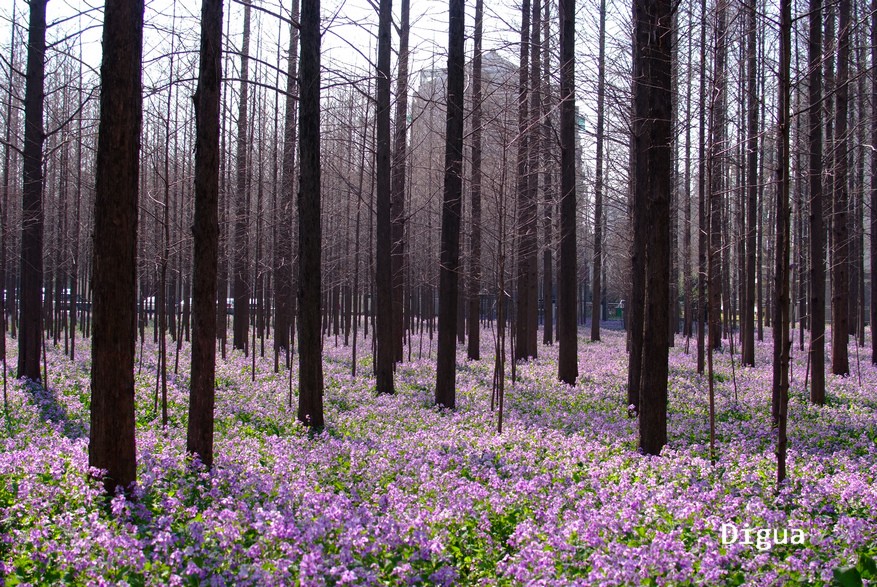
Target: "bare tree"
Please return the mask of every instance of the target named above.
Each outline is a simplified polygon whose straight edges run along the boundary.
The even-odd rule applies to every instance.
[[[559,0],[560,54],[560,125],[561,161],[560,248],[560,268],[558,276],[558,333],[559,337],[558,378],[569,385],[574,385],[578,376],[577,329],[576,313],[577,269],[576,252],[576,230],[577,214],[576,209],[575,150],[575,96],[574,92],[575,38],[575,0]]]
[[[295,94],[297,86],[298,28],[290,23],[290,36],[288,56],[288,71],[286,88],[282,171],[281,206],[278,241],[275,268],[275,303],[276,307],[275,338],[276,353],[285,352],[287,368],[289,368],[289,358],[292,345],[291,336],[292,331],[293,303],[293,204],[296,145],[296,109]],[[299,0],[292,0],[292,20],[299,21]]]
[[[6,129],[2,175],[3,188],[0,216],[0,359],[3,363],[3,381],[4,409],[8,410],[7,379],[7,350],[6,345],[7,317],[7,303],[11,297],[11,290],[7,283],[7,250],[12,239],[7,237],[9,230],[8,225],[10,194],[10,171],[12,163],[12,146],[13,114],[13,98],[14,94],[13,87],[14,67],[16,60],[16,27],[11,25],[10,30],[9,83],[5,114]],[[16,4],[14,0],[12,9],[13,21],[16,13]]]
[[[41,292],[43,277],[43,226],[44,216],[42,204],[44,184],[43,171],[43,148],[45,137],[43,128],[46,37],[46,7],[48,0],[31,0],[30,8],[25,95],[25,125],[24,148],[20,283],[20,299],[18,377],[26,377],[34,381],[40,381],[40,353],[42,305]]]
[[[395,129],[390,203],[391,239],[392,304],[394,360],[399,363],[403,357],[405,270],[404,264],[405,252],[405,209],[407,157],[407,143],[409,30],[410,0],[401,0],[401,19],[399,27],[400,42],[399,49],[399,74],[397,79],[396,96]]]
[[[809,223],[810,235],[810,363],[812,372],[811,379],[810,399],[813,404],[822,405],[825,399],[825,244],[825,231],[823,213],[824,202],[822,180],[823,164],[822,123],[822,71],[821,67],[822,51],[822,0],[811,0],[809,18],[810,31],[808,44],[810,73],[809,78],[809,165],[810,215]]]
[[[380,0],[379,15],[377,78],[377,106],[376,234],[375,262],[376,266],[376,339],[377,348],[375,366],[377,381],[377,392],[381,394],[394,394],[393,373],[394,359],[391,250],[392,246],[391,219],[390,71],[392,0]]]
[[[635,148],[634,184],[636,205],[646,207],[650,225],[647,232],[646,273],[646,300],[643,340],[642,379],[639,408],[639,447],[645,454],[658,455],[666,442],[667,434],[668,330],[671,326],[668,312],[670,284],[670,201],[672,190],[671,68],[672,12],[670,0],[634,0],[633,9],[635,54],[634,65],[634,110],[632,124]]]
[[[323,403],[322,340],[320,331],[321,277],[321,229],[320,108],[320,0],[302,0],[300,28],[301,40],[299,121],[300,178],[298,198],[299,225],[308,229],[299,231],[298,325],[300,346],[299,359],[299,393],[298,420],[318,430],[324,426]]]
[[[471,159],[471,228],[469,286],[468,339],[467,355],[470,360],[480,359],[480,301],[481,279],[481,226],[482,158],[482,49],[483,23],[483,0],[476,0],[475,12],[474,49],[472,81],[472,136]]]
[[[602,315],[601,291],[602,283],[603,245],[603,155],[604,129],[605,75],[605,45],[606,5],[605,0],[600,0],[599,17],[599,39],[597,105],[596,152],[594,195],[594,251],[593,279],[591,341],[600,341],[600,322]]]
[[[747,144],[746,177],[747,181],[746,224],[746,265],[742,320],[743,345],[742,354],[743,365],[755,366],[755,322],[754,311],[755,301],[756,249],[758,177],[758,108],[757,69],[756,0],[748,0],[746,5],[747,25],[746,53],[747,69],[746,91],[747,105]]]
[[[435,395],[435,404],[449,408],[456,408],[455,386],[457,318],[460,234],[462,203],[462,179],[464,104],[464,0],[449,0],[449,37],[447,89],[447,110],[444,183],[440,254],[439,312],[438,329],[438,350],[436,366],[437,377]]]
[[[832,251],[832,373],[836,375],[848,375],[850,371],[848,352],[849,318],[849,274],[848,183],[848,148],[847,123],[849,92],[850,10],[850,0],[839,0],[837,69],[835,100],[836,109],[835,138],[833,148],[834,160],[833,164],[834,172],[832,223],[833,242]]]
[[[202,463],[210,469],[213,461],[214,397],[217,320],[216,322],[219,224],[218,219],[220,110],[221,88],[221,56],[223,0],[202,0],[200,56],[198,85],[194,97],[196,117],[195,160],[195,216],[192,230],[194,239],[193,304],[193,324],[191,374],[187,436],[187,451],[198,455]]]
[[[872,179],[870,194],[870,277],[870,322],[872,349],[872,364],[877,365],[877,325],[877,184],[874,180],[877,175],[877,150],[871,149],[871,175]],[[877,0],[872,3],[871,27],[872,65],[877,63]],[[877,68],[872,67],[872,105],[877,103]],[[877,144],[877,117],[872,114],[871,123],[872,144]]]
[[[142,118],[142,38],[144,3],[139,0],[107,0],[105,4],[101,74],[100,120],[96,165],[96,177],[93,262],[93,316],[89,466],[107,471],[103,481],[105,489],[111,494],[118,485],[127,491],[136,478],[134,387],[136,264],[140,134]]]
[[[248,331],[251,290],[248,274],[248,261],[249,239],[248,235],[249,213],[249,188],[247,181],[248,124],[249,68],[249,52],[251,9],[247,3],[244,10],[243,37],[241,52],[241,78],[238,117],[236,167],[236,193],[233,198],[234,232],[233,270],[234,274],[233,285],[234,308],[233,327],[233,347],[248,353]]]
[[[555,170],[553,145],[555,144],[553,127],[550,123],[553,105],[552,100],[552,83],[550,33],[550,16],[551,2],[546,0],[544,4],[545,15],[542,19],[542,36],[544,45],[542,71],[541,135],[543,191],[543,297],[543,344],[552,345],[555,337],[553,328],[554,316],[553,241],[553,210],[558,203],[554,193]]]
[[[531,185],[533,181],[530,166],[531,147],[529,143],[531,123],[528,100],[530,88],[529,70],[530,58],[530,32],[531,4],[530,0],[523,0],[521,9],[522,13],[519,82],[519,129],[517,158],[518,174],[517,182],[518,230],[517,273],[517,304],[514,355],[515,361],[536,357],[536,342],[535,321],[531,321],[531,315],[536,316],[536,265],[535,196]]]
[[[780,45],[779,68],[777,187],[775,251],[775,281],[773,382],[774,396],[778,398],[777,484],[782,483],[786,476],[787,420],[790,352],[791,342],[789,338],[790,295],[789,288],[790,238],[789,173],[789,131],[790,119],[789,112],[791,45],[791,0],[780,0]],[[848,0],[841,0],[841,16],[844,12],[843,6],[846,2],[848,15]]]

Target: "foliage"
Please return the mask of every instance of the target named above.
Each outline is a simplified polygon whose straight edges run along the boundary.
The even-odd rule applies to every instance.
[[[490,402],[492,356],[475,363],[458,356],[457,411],[436,411],[426,405],[434,378],[433,358],[425,357],[398,366],[396,396],[377,396],[370,368],[350,378],[350,348],[326,346],[326,429],[312,438],[295,421],[295,399],[289,408],[287,373],[273,374],[273,358],[257,358],[256,381],[251,383],[250,359],[234,352],[217,366],[216,463],[210,474],[185,457],[187,345],[180,356],[180,376],[169,378],[170,427],[163,429],[154,411],[156,348],[147,342],[137,383],[139,486],[132,501],[118,495],[107,501],[87,467],[88,362],[70,363],[59,350],[49,348],[50,392],[15,382],[10,387],[10,424],[0,430],[0,572],[6,584],[253,585],[776,585],[861,585],[874,580],[877,537],[877,449],[873,389],[877,389],[877,369],[863,363],[861,388],[855,378],[829,378],[829,406],[809,406],[803,393],[804,356],[795,358],[790,414],[789,482],[775,494],[774,438],[769,423],[771,341],[757,345],[757,368],[736,370],[737,401],[729,381],[718,386],[717,466],[709,463],[706,380],[693,372],[694,357],[683,355],[683,343],[671,352],[669,443],[659,459],[636,454],[636,423],[627,417],[623,385],[626,368],[623,333],[604,332],[602,344],[580,346],[581,381],[574,389],[556,382],[555,348],[540,347],[540,359],[517,367],[521,381],[508,387],[504,433],[497,437]],[[763,552],[748,544],[721,544],[719,527],[725,522],[752,528],[800,528],[808,535],[804,545],[777,545]],[[730,372],[730,356],[716,357],[722,372]],[[87,341],[82,341],[79,356],[88,356]]]

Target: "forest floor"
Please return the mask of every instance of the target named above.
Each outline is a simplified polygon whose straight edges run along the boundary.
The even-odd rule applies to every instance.
[[[757,345],[757,368],[732,367],[729,352],[716,355],[717,462],[710,464],[707,379],[696,374],[693,341],[688,355],[680,338],[670,356],[669,442],[660,458],[636,453],[636,422],[627,415],[625,338],[622,332],[603,331],[603,343],[589,343],[580,331],[579,383],[573,388],[556,382],[556,347],[539,346],[540,359],[518,366],[519,382],[506,388],[504,432],[496,433],[497,411],[491,410],[492,348],[487,332],[482,361],[466,362],[464,348],[458,357],[456,412],[432,409],[435,345],[415,338],[410,361],[397,367],[395,396],[375,396],[369,342],[360,344],[356,378],[351,375],[351,348],[325,341],[325,431],[312,436],[296,423],[296,400],[289,406],[287,371],[274,374],[269,342],[253,376],[252,359],[235,352],[217,363],[216,464],[211,474],[185,462],[188,345],[183,345],[177,372],[169,378],[169,425],[163,428],[154,404],[157,345],[146,342],[137,370],[137,500],[116,496],[108,507],[100,496],[99,484],[88,477],[89,341],[80,342],[75,363],[49,344],[49,391],[9,379],[7,412],[0,430],[0,584],[257,585],[791,585],[858,584],[877,573],[877,371],[867,352],[850,345],[852,377],[828,377],[827,406],[809,406],[804,383],[806,356],[795,344],[789,414],[789,480],[775,494],[775,435],[770,428],[771,344],[767,328],[765,341]],[[737,542],[723,544],[722,524],[735,526]],[[787,544],[772,544],[773,530],[787,533]],[[15,366],[15,340],[8,339],[11,366]]]

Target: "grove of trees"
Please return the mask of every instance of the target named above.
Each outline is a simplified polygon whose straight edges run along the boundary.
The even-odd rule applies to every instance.
[[[185,342],[191,342],[187,450],[212,466],[217,353],[250,358],[274,352],[274,371],[289,377],[289,404],[298,399],[298,420],[315,430],[324,428],[324,347],[353,346],[352,370],[373,369],[377,394],[394,394],[397,365],[425,357],[435,362],[434,403],[448,410],[458,406],[456,371],[462,361],[494,356],[493,391],[501,432],[505,392],[523,362],[539,360],[541,346],[558,344],[557,379],[571,386],[579,379],[582,325],[597,344],[603,328],[625,328],[628,340],[627,412],[638,419],[639,450],[657,456],[666,444],[670,346],[682,342],[712,395],[714,353],[729,354],[736,369],[756,367],[756,345],[770,328],[774,345],[771,418],[777,434],[778,482],[784,479],[791,354],[807,353],[804,387],[812,404],[825,404],[826,367],[840,377],[856,372],[854,361],[877,363],[877,338],[867,336],[877,318],[877,148],[877,11],[862,1],[704,1],[526,0],[513,8],[482,2],[415,3],[385,0],[350,9],[309,0],[274,3],[169,0],[161,6],[119,0],[69,13],[41,0],[1,8],[3,152],[0,269],[2,327],[19,344],[16,376],[49,387],[45,348],[54,344],[74,359],[77,338],[91,338],[91,412],[89,463],[106,471],[106,490],[136,481],[134,380],[138,344],[150,337],[160,345],[153,404],[168,424],[167,382]],[[6,336],[0,338],[5,382]]]

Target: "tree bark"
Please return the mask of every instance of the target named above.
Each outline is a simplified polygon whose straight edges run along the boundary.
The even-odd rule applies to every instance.
[[[42,307],[41,291],[43,276],[43,231],[44,215],[42,203],[43,195],[43,146],[45,138],[43,127],[46,36],[46,10],[47,0],[31,0],[30,8],[25,95],[25,130],[23,160],[23,174],[20,285],[18,377],[26,377],[34,381],[41,381],[40,364],[41,321]]]
[[[101,70],[100,123],[98,134],[94,214],[93,275],[93,316],[89,466],[107,471],[102,481],[106,490],[111,496],[118,485],[128,492],[136,479],[134,378],[136,269],[140,134],[142,118],[141,54],[144,5],[140,0],[106,0],[104,14],[103,55]]]
[[[480,319],[481,263],[481,202],[482,180],[482,48],[483,22],[483,0],[476,0],[475,13],[474,49],[472,83],[472,136],[471,159],[471,223],[468,326],[468,340],[467,355],[470,360],[480,360]]]
[[[464,106],[464,0],[449,0],[449,37],[446,142],[440,254],[440,297],[438,329],[439,333],[437,361],[436,366],[437,376],[435,396],[435,404],[451,409],[456,407],[455,397],[456,343],[459,261],[459,247],[462,203],[462,178]]]
[[[708,186],[709,231],[708,242],[711,269],[709,273],[708,325],[711,330],[709,337],[710,343],[714,349],[720,349],[722,342],[722,271],[725,264],[722,261],[722,196],[724,187],[725,153],[726,144],[725,129],[726,63],[726,7],[723,0],[718,0],[716,20],[714,65],[711,92],[709,131],[710,139],[707,173],[709,177]],[[724,309],[726,314],[728,310],[727,305]]]
[[[393,290],[391,253],[392,247],[391,192],[390,99],[390,71],[392,0],[380,0],[378,43],[377,83],[377,114],[376,231],[376,332],[377,354],[375,362],[377,382],[377,393],[394,394],[393,368],[395,353],[393,333]]]
[[[300,25],[301,42],[299,120],[300,179],[298,197],[299,225],[308,229],[298,231],[299,255],[298,304],[299,312],[299,393],[298,420],[318,430],[324,426],[323,402],[322,339],[320,334],[321,270],[321,189],[320,142],[320,0],[303,0]]]
[[[698,286],[697,318],[697,373],[703,374],[705,366],[705,322],[707,318],[706,302],[707,244],[706,189],[706,131],[705,126],[707,105],[706,100],[706,87],[707,83],[706,70],[706,57],[700,60],[699,126],[698,167]],[[707,5],[706,0],[701,0],[701,33],[700,44],[702,52],[706,52]]]
[[[577,291],[576,227],[577,221],[576,203],[575,104],[574,81],[575,51],[575,0],[559,0],[560,56],[560,140],[561,144],[560,269],[558,275],[558,379],[570,385],[574,385],[578,376],[577,327],[576,315]]]
[[[555,171],[552,145],[554,141],[553,127],[551,123],[552,109],[552,83],[550,37],[550,1],[544,2],[545,14],[542,20],[543,63],[542,70],[542,131],[541,135],[542,145],[543,207],[543,294],[544,299],[543,310],[543,344],[552,345],[554,340],[554,330],[553,249],[553,210],[556,205],[556,199],[554,195],[554,175]]]
[[[530,319],[531,305],[537,303],[531,297],[531,290],[535,286],[531,261],[535,256],[535,233],[530,234],[531,214],[535,219],[535,212],[531,210],[534,203],[531,187],[530,150],[528,127],[531,123],[528,100],[530,87],[529,71],[531,0],[522,0],[522,15],[518,97],[518,101],[517,202],[517,237],[518,241],[517,254],[517,274],[516,287],[517,293],[514,361],[535,357],[535,343],[531,349]]]
[[[775,251],[776,251],[775,279],[773,387],[778,402],[776,422],[778,426],[777,461],[777,484],[782,483],[786,475],[786,456],[787,440],[786,436],[789,381],[790,346],[789,333],[790,300],[789,289],[790,237],[790,220],[789,197],[790,186],[789,169],[789,110],[791,43],[791,0],[780,0],[780,45],[779,70],[777,187]],[[843,5],[849,0],[841,0],[841,15],[844,11]]]
[[[810,30],[808,45],[810,74],[809,79],[809,111],[808,115],[809,129],[809,171],[810,205],[809,227],[810,231],[810,351],[811,378],[810,401],[821,406],[825,400],[825,249],[824,201],[822,179],[823,165],[822,110],[822,0],[810,0],[809,26]]]
[[[747,21],[747,143],[746,176],[747,180],[746,227],[746,266],[742,321],[743,344],[742,355],[742,364],[755,367],[755,323],[756,249],[758,177],[758,112],[757,67],[756,0],[748,0],[746,8]]]
[[[872,350],[872,364],[877,365],[877,184],[874,180],[877,176],[877,150],[871,149],[871,175],[872,179],[870,193],[870,322]],[[872,104],[877,104],[877,68],[873,68],[873,64],[877,63],[877,0],[872,3],[871,28],[872,62]],[[871,128],[872,144],[877,144],[877,116],[871,116]]]
[[[3,370],[4,408],[8,407],[7,384],[7,350],[6,343],[7,321],[7,302],[11,300],[12,292],[7,282],[7,253],[12,239],[8,237],[9,231],[8,223],[10,196],[10,173],[13,144],[12,130],[14,125],[14,113],[13,106],[14,92],[12,80],[14,76],[10,67],[9,82],[5,118],[6,125],[3,170],[2,171],[3,190],[0,215],[0,359],[3,363]],[[10,48],[9,63],[14,65],[16,61],[16,43],[15,26],[10,28]],[[13,0],[12,15],[16,14],[16,4]],[[80,140],[78,150],[81,154],[82,144]],[[80,127],[82,118],[81,113],[78,118]],[[71,328],[75,337],[75,323]],[[71,359],[74,354],[71,349]]]
[[[209,469],[213,462],[214,407],[215,399],[214,387],[216,350],[217,312],[216,292],[218,276],[219,234],[218,211],[219,179],[219,160],[222,23],[223,0],[202,0],[201,15],[201,35],[198,85],[194,97],[196,113],[195,162],[195,210],[192,230],[194,241],[193,264],[193,321],[190,395],[187,434],[187,452],[197,454],[204,465]]]
[[[405,254],[405,207],[407,156],[408,92],[409,24],[410,0],[401,0],[401,9],[399,57],[399,72],[397,80],[396,99],[395,128],[390,205],[390,212],[392,291],[392,317],[394,362],[401,362],[403,358],[405,272],[404,264]]]
[[[591,341],[600,341],[600,334],[602,272],[603,256],[602,247],[603,241],[603,168],[604,114],[605,86],[605,42],[606,8],[605,0],[600,0],[599,17],[599,39],[597,105],[596,152],[594,198],[594,245],[592,310]]]
[[[848,80],[849,74],[850,0],[839,0],[838,51],[836,90],[836,121],[835,126],[833,206],[832,223],[833,238],[832,259],[832,373],[836,375],[848,375],[850,371],[848,353],[849,313],[849,270],[848,187],[847,183],[848,155],[847,118],[849,97]]]
[[[670,284],[670,204],[672,189],[671,68],[672,13],[670,0],[634,0],[633,11],[635,49],[634,86],[634,114],[632,122],[636,157],[634,172],[635,176],[636,206],[646,206],[650,225],[647,238],[646,269],[646,302],[643,340],[643,366],[639,408],[639,448],[644,454],[658,455],[667,440],[668,331],[670,327],[668,311]]]
[[[296,145],[296,113],[297,107],[295,95],[297,89],[298,28],[290,24],[290,41],[288,55],[288,71],[286,89],[281,196],[278,247],[275,274],[275,345],[277,353],[286,352],[286,364],[289,369],[289,352],[291,345],[291,329],[293,306],[293,269],[294,211],[293,204]],[[299,0],[293,0],[291,14],[293,21],[299,21]]]
[[[248,236],[249,214],[249,201],[247,179],[248,123],[249,75],[248,71],[251,11],[250,6],[245,4],[241,56],[241,86],[239,102],[236,165],[236,193],[234,197],[234,206],[235,230],[233,260],[234,277],[233,282],[234,313],[233,320],[233,348],[248,352],[248,332],[251,290],[248,273],[248,264],[249,240]]]

